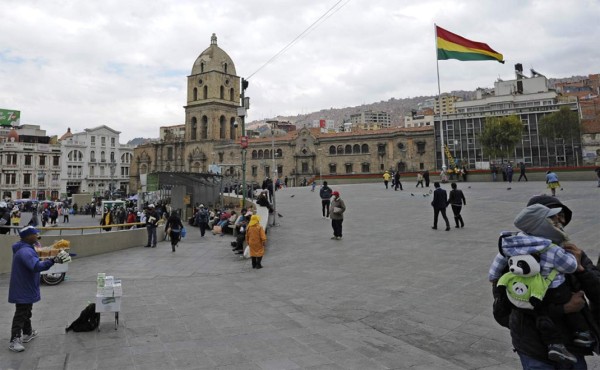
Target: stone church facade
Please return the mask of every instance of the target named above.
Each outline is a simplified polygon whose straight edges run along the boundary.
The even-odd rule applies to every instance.
[[[356,130],[338,133],[321,133],[320,129],[304,128],[287,133],[272,129],[266,137],[250,138],[247,153],[246,178],[248,182],[262,182],[265,177],[276,175],[281,178],[288,177],[291,185],[298,185],[305,179],[317,176],[365,175],[381,173],[385,170],[417,171],[434,168],[434,136],[432,127],[390,128],[376,130]],[[238,109],[241,105],[241,78],[236,75],[235,65],[227,53],[218,47],[216,37],[213,33],[210,46],[197,58],[187,79],[187,101],[185,107],[185,132],[183,136],[167,130],[163,138],[156,142],[141,145],[134,149],[134,158],[131,168],[130,190],[141,189],[141,175],[157,172],[207,173],[211,164],[220,164],[224,175],[241,179],[241,126],[236,124]]]

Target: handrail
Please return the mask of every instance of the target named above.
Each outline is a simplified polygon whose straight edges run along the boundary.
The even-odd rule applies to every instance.
[[[124,231],[128,230],[132,226],[144,226],[147,224],[144,222],[137,222],[135,223],[114,224],[106,225],[91,226],[69,227],[59,227],[55,226],[47,227],[37,227],[35,228],[41,231],[59,231],[58,235],[62,235],[62,231],[66,231],[81,230],[81,234],[83,235],[85,230],[92,230],[99,229],[99,233],[106,232],[111,232],[102,229],[107,228],[113,228],[124,227],[119,231]],[[6,228],[15,229],[20,229],[25,226],[14,226],[5,226]],[[162,225],[160,222],[158,225]]]

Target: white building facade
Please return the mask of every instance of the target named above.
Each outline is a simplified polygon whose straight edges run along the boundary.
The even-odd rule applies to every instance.
[[[124,194],[130,193],[129,184],[130,167],[133,157],[133,146],[125,145],[119,143],[120,132],[104,125],[93,128],[87,129],[83,132],[71,134],[69,130],[60,140],[61,148],[61,161],[60,184],[61,193],[68,196],[72,194],[89,193],[95,197],[108,197],[118,189]]]

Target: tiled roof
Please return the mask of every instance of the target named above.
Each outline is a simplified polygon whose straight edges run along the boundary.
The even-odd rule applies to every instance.
[[[582,133],[585,134],[596,134],[600,133],[600,118],[597,118],[593,120],[588,120],[582,121]]]

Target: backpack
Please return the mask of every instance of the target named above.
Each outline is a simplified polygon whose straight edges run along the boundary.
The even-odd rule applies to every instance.
[[[80,316],[69,326],[64,330],[68,333],[71,329],[75,332],[80,332],[91,331],[98,328],[100,321],[100,313],[96,313],[95,310],[96,306],[95,303],[90,303],[80,314]]]
[[[206,209],[202,209],[197,212],[196,220],[196,224],[199,225],[201,223],[208,223],[208,212]]]

